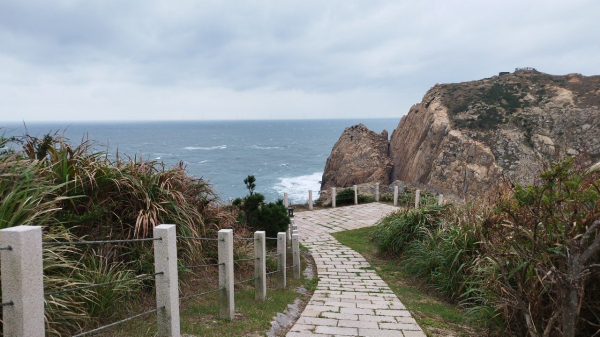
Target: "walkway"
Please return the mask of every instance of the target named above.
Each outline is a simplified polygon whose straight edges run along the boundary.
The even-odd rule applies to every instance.
[[[425,335],[401,302],[362,256],[348,247],[342,245],[328,233],[371,226],[384,215],[394,211],[397,207],[376,203],[297,213],[295,219],[302,243],[309,248],[317,265],[319,280],[317,289],[299,319],[286,336],[291,337],[318,336],[371,336],[384,337],[388,336],[425,337]]]

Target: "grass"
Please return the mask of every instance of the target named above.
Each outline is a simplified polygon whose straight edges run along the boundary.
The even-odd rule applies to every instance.
[[[316,285],[316,279],[306,279],[303,274],[300,280],[294,279],[292,269],[288,269],[286,289],[276,289],[276,274],[268,276],[267,291],[267,301],[258,303],[254,298],[254,289],[252,283],[236,285],[234,294],[235,298],[235,309],[236,317],[232,321],[219,318],[218,294],[214,293],[184,301],[182,301],[180,309],[181,325],[181,333],[186,335],[199,336],[263,336],[270,328],[273,317],[285,310],[289,304],[293,303],[296,298],[303,297],[308,300]],[[101,335],[105,336],[129,336],[138,337],[155,335],[157,330],[155,315],[149,315],[144,318],[134,320],[125,324],[114,330]],[[303,286],[309,290],[309,295],[301,295],[295,291],[299,286]],[[139,308],[134,312],[141,312],[151,309],[153,299],[149,299],[146,308]],[[312,262],[303,255],[302,261],[303,269]]]
[[[455,305],[449,303],[440,298],[433,295],[431,289],[404,274],[401,270],[398,259],[386,259],[377,254],[376,247],[370,241],[371,234],[375,227],[367,227],[359,229],[333,233],[332,234],[339,242],[351,248],[364,256],[378,274],[390,287],[411,313],[428,336],[477,336],[483,334],[478,327],[471,325],[461,310]]]

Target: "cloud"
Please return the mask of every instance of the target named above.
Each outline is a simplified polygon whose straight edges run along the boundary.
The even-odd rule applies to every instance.
[[[600,10],[600,3],[592,0],[560,1],[367,1],[124,1],[25,0],[0,3],[0,85],[3,89],[0,99],[0,119],[49,119],[41,112],[54,106],[52,119],[82,119],[81,111],[93,111],[92,119],[170,119],[169,108],[180,110],[185,118],[235,118],[234,114],[269,118],[275,110],[286,116],[331,117],[350,111],[362,115],[400,116],[434,84],[478,79],[521,66],[533,66],[542,71],[558,74],[578,72],[590,75],[599,73],[597,60],[600,56],[596,33],[600,28],[596,15]],[[231,110],[231,115],[213,112]],[[357,102],[358,98],[373,101]]]

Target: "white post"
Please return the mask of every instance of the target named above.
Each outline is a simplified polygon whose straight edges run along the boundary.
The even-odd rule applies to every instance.
[[[288,200],[288,194],[286,191],[284,194],[284,204],[287,209],[289,205]]]
[[[158,336],[163,337],[180,337],[180,326],[178,280],[177,249],[176,234],[176,225],[170,225],[162,224],[153,229],[154,238],[161,240],[154,241],[155,269],[155,273],[163,273],[155,276],[157,306]]]
[[[415,208],[418,209],[420,205],[420,191],[421,190],[417,189],[415,195]]]
[[[444,198],[443,194],[439,194],[438,199],[438,205],[441,206],[444,204]]]
[[[292,235],[292,244],[293,262],[294,278],[296,279],[300,279],[301,270],[300,263],[300,257],[299,244],[298,231],[296,230],[295,229]]]
[[[234,320],[234,292],[233,247],[233,229],[223,229],[218,232],[218,254],[219,272],[220,304],[220,318]]]
[[[266,235],[264,231],[257,231],[254,235],[254,245],[255,267],[255,301],[266,301]]]
[[[278,287],[283,290],[286,286],[286,232],[279,232],[277,235],[277,262],[278,266],[277,281]]]
[[[397,206],[398,204],[398,186],[394,186],[394,206]]]
[[[307,191],[309,192],[309,197],[308,204],[309,210],[313,211],[313,205],[312,190]]]
[[[379,183],[375,183],[375,201],[378,202],[379,202]]]
[[[354,193],[354,205],[358,205],[358,189],[357,185],[353,185]]]
[[[2,303],[12,302],[12,305],[3,306],[3,336],[24,336],[41,337],[45,336],[44,305],[43,273],[42,238],[42,228],[37,226],[18,226],[4,229],[0,231],[0,247],[6,249],[1,251]]]
[[[331,189],[332,206],[332,208],[335,208],[336,206],[336,189],[337,188],[333,187]]]
[[[229,201],[228,205],[231,206],[232,206],[233,198],[229,197]]]

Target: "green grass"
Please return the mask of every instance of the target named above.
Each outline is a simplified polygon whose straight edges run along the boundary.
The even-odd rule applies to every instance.
[[[180,309],[181,325],[181,333],[196,336],[253,336],[264,335],[271,327],[270,323],[273,317],[282,312],[297,298],[305,296],[308,301],[308,295],[301,295],[294,290],[302,285],[312,293],[316,287],[316,279],[307,279],[303,276],[298,280],[294,279],[292,269],[288,269],[286,289],[274,289],[276,285],[276,279],[275,274],[268,277],[267,289],[267,300],[263,302],[255,301],[253,283],[237,285],[234,292],[235,300],[235,310],[236,316],[234,320],[219,319],[218,293],[214,293],[188,300],[182,301]],[[102,335],[104,336],[130,336],[135,337],[152,336],[156,334],[156,317],[154,314],[124,324],[117,329]],[[302,263],[304,269],[308,261],[303,256]],[[138,309],[139,313],[150,308]]]
[[[483,334],[477,328],[470,325],[467,318],[457,306],[446,302],[441,298],[434,296],[429,288],[412,278],[408,277],[401,271],[399,259],[389,259],[379,256],[375,246],[370,240],[374,227],[367,227],[359,229],[334,233],[331,234],[341,243],[353,249],[365,257],[378,274],[390,287],[411,313],[428,336],[445,336],[449,335],[468,336],[475,336]]]

